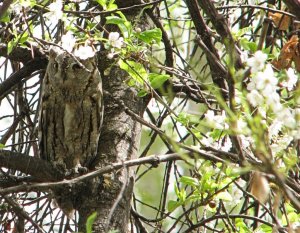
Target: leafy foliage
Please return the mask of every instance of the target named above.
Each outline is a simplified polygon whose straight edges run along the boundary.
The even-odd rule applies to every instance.
[[[299,83],[300,57],[298,27],[299,16],[291,14],[287,9],[290,1],[273,1],[273,5],[264,1],[255,5],[246,1],[179,1],[171,0],[152,3],[146,0],[142,7],[130,6],[118,8],[127,1],[104,0],[88,1],[45,1],[23,0],[13,2],[1,16],[0,43],[1,69],[4,79],[0,80],[1,100],[0,131],[0,149],[8,148],[12,151],[39,157],[36,131],[39,103],[40,68],[21,78],[17,85],[4,88],[5,82],[14,73],[22,72],[22,67],[27,67],[27,62],[23,56],[17,57],[21,48],[29,51],[28,59],[35,58],[38,51],[45,56],[50,46],[59,46],[80,59],[87,59],[96,55],[100,56],[101,70],[107,81],[116,77],[109,77],[111,69],[122,69],[127,76],[123,81],[128,87],[136,90],[137,96],[127,97],[144,99],[144,116],[130,115],[143,124],[139,159],[155,154],[158,162],[136,165],[136,181],[132,203],[131,218],[131,231],[188,232],[299,232],[300,207],[299,198],[300,92]],[[77,231],[76,219],[68,220],[58,210],[51,206],[47,195],[39,191],[5,195],[22,207],[27,217],[23,227],[30,232],[39,232],[37,225],[49,232]],[[8,209],[4,196],[0,206],[4,210],[0,217],[0,231],[7,231],[15,226],[25,217],[13,207]],[[1,172],[11,180],[26,176],[12,168]],[[85,227],[87,232],[91,232],[97,213],[89,217]],[[151,17],[151,28],[144,20]],[[108,64],[101,65],[106,59]],[[62,227],[56,227],[60,221]]]

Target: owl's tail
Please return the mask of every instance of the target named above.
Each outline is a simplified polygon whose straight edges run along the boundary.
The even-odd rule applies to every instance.
[[[58,208],[60,208],[65,215],[66,215],[68,219],[73,219],[75,216],[75,209],[73,203],[73,199],[71,193],[63,193],[58,191],[54,191],[54,198],[52,199],[52,203],[53,207]]]

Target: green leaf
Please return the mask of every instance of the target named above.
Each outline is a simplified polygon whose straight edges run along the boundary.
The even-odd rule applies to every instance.
[[[0,22],[6,23],[10,22],[11,18],[10,20],[10,14],[7,12],[5,12],[3,16],[0,18]]]
[[[0,149],[6,148],[5,147],[5,145],[0,143]]]
[[[219,140],[222,135],[223,131],[224,130],[218,129],[214,129],[210,134],[211,137],[215,140]]]
[[[107,6],[107,10],[109,11],[117,9],[118,7],[114,2],[116,1],[114,0],[110,0]]]
[[[118,26],[121,31],[123,36],[128,38],[131,32],[131,24],[121,12],[118,12],[119,15],[121,15],[121,17],[117,16],[107,16],[106,19],[106,24],[114,24]]]
[[[135,83],[141,84],[143,85],[145,80],[148,80],[148,75],[145,69],[142,64],[133,61],[129,61],[123,62],[125,61],[120,60],[119,63],[120,68],[128,72],[128,74],[137,82]]]
[[[244,223],[242,219],[236,218],[235,221],[236,222],[235,225],[237,228],[239,233],[248,233],[248,232],[250,233],[248,226]]]
[[[115,25],[124,24],[125,22],[125,20],[117,16],[107,16],[106,19],[106,24],[117,24]]]
[[[256,232],[271,233],[273,232],[273,230],[271,226],[264,224],[263,224],[260,226],[259,227]]]
[[[288,216],[289,222],[295,223],[298,222],[300,216],[295,213],[296,212],[290,212],[292,213],[288,213],[287,218]]]
[[[107,0],[96,0],[97,3],[102,6],[104,10],[107,10],[106,6],[107,4],[106,5]]]
[[[253,27],[247,27],[239,29],[236,33],[232,33],[233,36],[235,40],[238,40],[247,33],[250,32],[251,32],[251,31]]]
[[[167,207],[169,212],[171,212],[175,210],[175,209],[181,205],[181,203],[177,201],[172,200],[171,199],[168,203]]]
[[[137,97],[143,97],[147,95],[149,93],[144,89],[143,89],[139,91],[137,95],[139,96]]]
[[[186,201],[186,195],[187,197],[186,192],[183,188],[180,192],[180,194],[179,198],[182,204],[183,203]]]
[[[9,55],[12,51],[14,48],[16,44],[13,40],[11,41],[9,41],[7,47],[7,54]]]
[[[150,73],[149,76],[150,83],[152,88],[155,89],[160,88],[166,80],[167,81],[170,77],[171,76],[164,74],[162,74]]]
[[[19,43],[22,44],[28,40],[29,35],[28,31],[25,31],[21,36],[19,40]]]
[[[176,184],[177,183],[174,183],[174,187],[175,193],[178,197],[180,194],[179,195],[180,192]]]
[[[179,122],[183,125],[188,125],[189,121],[189,116],[184,112],[180,112],[177,117],[178,118],[176,118],[178,122]]]
[[[137,36],[138,38],[146,43],[150,44],[153,40],[157,43],[159,43],[161,41],[162,37],[162,33],[160,29],[158,28],[153,29],[147,30],[137,34]]]
[[[240,43],[242,47],[246,50],[250,50],[251,52],[255,52],[257,49],[257,44],[254,42],[252,42],[245,38],[244,38],[240,40]]]
[[[198,179],[191,177],[186,176],[182,176],[180,179],[180,182],[186,185],[190,185],[191,186],[196,187],[200,184],[199,183]]]
[[[92,233],[92,226],[97,216],[97,212],[95,212],[89,216],[87,220],[86,227],[86,232],[88,233]]]

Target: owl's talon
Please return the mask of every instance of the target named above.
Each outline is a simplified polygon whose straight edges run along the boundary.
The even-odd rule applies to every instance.
[[[80,174],[80,175],[84,174],[88,172],[88,168],[87,167],[77,166],[73,168],[68,170],[66,173],[66,176],[72,176]]]
[[[77,169],[80,174],[84,174],[88,173],[88,168],[86,167],[78,167]]]

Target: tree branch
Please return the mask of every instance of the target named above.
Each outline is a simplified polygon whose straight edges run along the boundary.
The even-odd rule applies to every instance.
[[[236,68],[239,69],[243,67],[239,52],[239,48],[236,45],[226,21],[225,20],[224,16],[218,13],[212,1],[208,0],[202,0],[204,1],[199,1],[199,4],[201,7],[210,18],[212,23],[216,29],[217,33],[220,35],[229,55],[230,55]]]
[[[8,94],[12,91],[12,89],[26,77],[27,77],[33,73],[33,72],[41,69],[45,69],[47,65],[47,59],[43,57],[39,57],[33,59],[27,63],[22,68],[11,75],[5,80],[0,84],[0,101]]]
[[[198,34],[206,46],[210,51],[217,59],[218,60],[215,60],[208,56],[207,57],[208,62],[212,75],[213,82],[221,89],[227,89],[226,86],[225,78],[223,77],[227,77],[227,72],[223,72],[225,71],[219,67],[218,63],[215,62],[220,61],[218,53],[214,45],[213,44],[210,33],[207,26],[204,21],[203,17],[201,16],[199,6],[197,1],[195,0],[186,0],[185,2],[189,10],[191,17],[196,29],[197,34]]]
[[[35,229],[39,231],[38,232],[46,233],[46,231],[41,228],[24,210],[20,205],[20,204],[15,201],[12,199],[6,196],[2,196],[5,200],[13,209],[17,216],[22,219],[25,219],[31,223]]]
[[[97,177],[101,175],[109,173],[120,169],[134,166],[149,163],[155,166],[162,162],[178,160],[182,160],[181,156],[177,154],[168,154],[164,155],[157,156],[155,155],[137,159],[133,159],[128,161],[115,163],[96,170],[72,179],[54,182],[39,183],[28,185],[28,184],[11,187],[0,190],[0,195],[5,195],[10,193],[27,191],[25,192],[34,191],[43,191],[47,190],[51,188],[56,188],[60,186],[71,185]],[[29,157],[32,158],[34,157]]]
[[[30,156],[22,154],[22,153],[15,152],[3,150],[0,150],[0,166],[5,168],[14,169],[23,172],[23,173],[32,175],[38,181],[55,181],[59,180],[63,178],[63,174],[54,167],[53,168],[52,164],[44,160]]]
[[[31,46],[31,49],[26,48],[22,47],[16,47],[12,50],[10,54],[7,53],[7,45],[5,44],[1,44],[0,42],[0,56],[5,57],[14,61],[21,62],[24,64],[25,64],[35,58],[44,58],[46,57],[45,54],[41,53],[41,51],[36,47]]]

